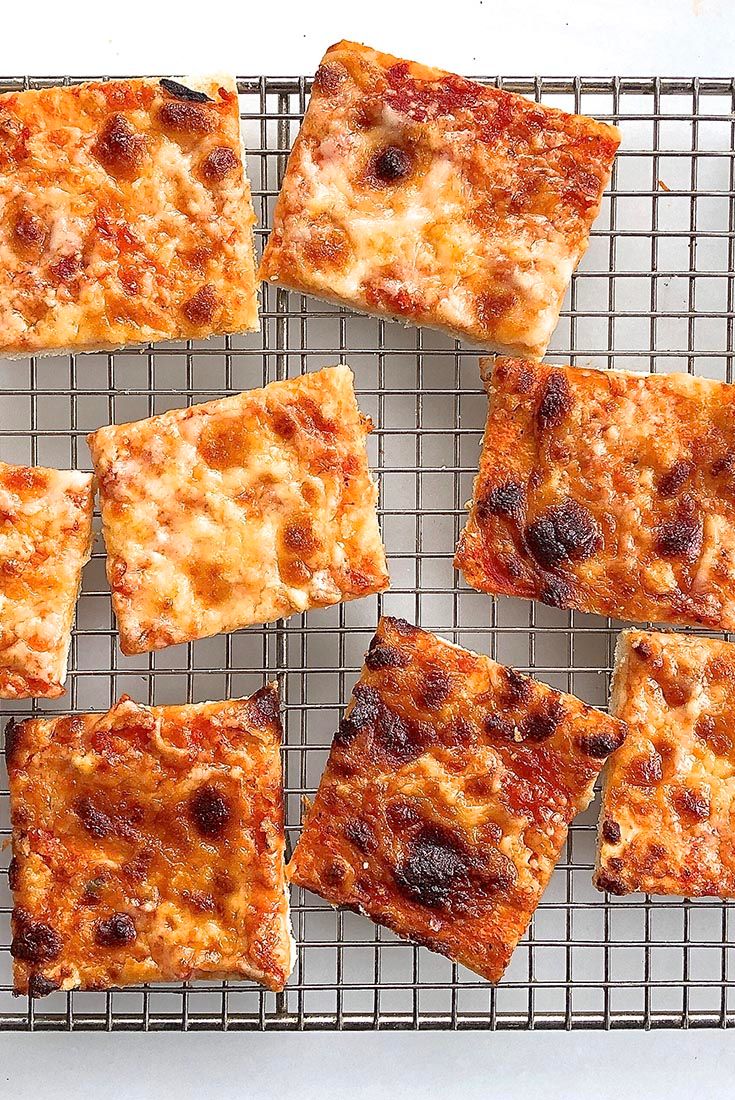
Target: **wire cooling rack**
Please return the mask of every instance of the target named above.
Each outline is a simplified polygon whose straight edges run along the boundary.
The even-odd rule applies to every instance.
[[[68,694],[64,699],[32,706],[5,705],[2,714],[107,708],[123,691],[142,702],[159,704],[247,694],[275,675],[285,700],[287,823],[291,844],[299,832],[303,796],[314,793],[340,715],[380,612],[398,614],[600,705],[605,705],[617,624],[607,619],[473,593],[454,575],[452,559],[477,463],[486,403],[479,383],[477,353],[440,335],[371,319],[269,286],[264,287],[261,334],[116,353],[0,363],[0,455],[5,461],[91,468],[84,434],[104,423],[128,421],[342,361],[354,368],[361,407],[375,420],[370,456],[381,485],[380,511],[393,585],[385,595],[137,658],[124,658],[117,647],[100,540],[85,574],[71,653]],[[714,900],[690,901],[641,895],[609,899],[591,886],[597,803],[572,826],[566,848],[530,928],[497,990],[437,955],[403,942],[353,913],[335,912],[301,889],[292,898],[299,959],[286,993],[276,996],[244,983],[197,982],[100,993],[58,993],[35,1003],[11,995],[9,851],[0,854],[0,1029],[237,1029],[522,1028],[730,1026],[735,1013],[731,905]],[[564,108],[620,123],[624,139],[588,252],[573,281],[550,353],[552,360],[606,368],[692,372],[732,381],[735,350],[735,81],[712,79],[535,78],[488,81]],[[288,153],[307,102],[309,80],[261,77],[238,80],[260,247],[269,227]],[[0,79],[0,92],[73,81],[58,78]],[[7,779],[0,777],[0,834],[9,837]]]

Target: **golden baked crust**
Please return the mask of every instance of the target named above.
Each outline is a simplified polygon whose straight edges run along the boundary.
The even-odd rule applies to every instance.
[[[487,349],[542,357],[556,324],[566,287],[585,250],[620,139],[616,128],[549,108],[514,95],[349,42],[341,42],[328,50],[317,73],[304,122],[291,154],[259,274],[260,278],[370,312],[441,329],[482,344]]]
[[[560,852],[571,820],[588,805],[602,762],[625,738],[624,724],[487,658],[456,647],[399,619],[383,618],[366,656],[363,671],[333,744],[325,773],[287,872],[291,879],[334,904],[354,908],[405,937],[434,949],[494,982],[499,980],[540,899]]]
[[[292,945],[285,888],[283,806],[279,747],[281,738],[277,690],[273,684],[245,700],[148,708],[124,698],[107,713],[29,720],[6,730],[13,838],[10,884],[14,895],[13,927],[14,991],[40,997],[56,989],[103,989],[151,981],[176,981],[204,977],[252,978],[277,991],[284,986],[292,966]]]
[[[0,95],[0,354],[7,356],[104,349],[167,339],[200,338],[213,334],[244,331],[258,328],[250,188],[243,169],[237,92],[232,78],[205,78],[183,86],[174,81],[146,79],[118,80]]]
[[[128,425],[104,427],[88,438],[99,481],[103,529],[108,555],[107,568],[123,653],[139,653],[375,593],[387,587],[388,579],[375,508],[378,493],[368,469],[365,439],[372,425],[358,410],[349,367],[338,366]]]
[[[735,897],[735,849],[733,827],[735,812],[735,647],[730,643],[699,637],[628,630],[619,635],[610,710],[629,724],[628,740],[607,766],[604,778],[595,886],[619,895],[637,891],[693,897],[704,896]]]
[[[89,560],[91,550],[94,479],[90,473],[0,464],[0,698],[55,697],[63,694],[72,625],[83,565]]]
[[[548,604],[631,620],[705,625],[715,629],[735,629],[735,386],[682,374],[654,375],[555,367],[514,359],[482,360],[490,401],[482,454],[469,518],[454,560],[470,585],[480,590],[542,600]]]

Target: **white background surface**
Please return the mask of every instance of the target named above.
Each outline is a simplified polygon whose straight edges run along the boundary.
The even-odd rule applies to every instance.
[[[245,0],[132,0],[110,5],[55,0],[8,4],[0,9],[0,71],[8,75],[191,73],[216,70],[287,75],[312,72],[327,45],[342,37],[358,39],[395,53],[470,74],[623,75],[730,75],[735,54],[735,8],[731,0],[523,0],[452,0],[446,5],[380,0],[360,4],[264,0],[253,6]],[[0,1039],[0,1097],[17,1100],[69,1098],[172,1100],[297,1095],[301,1098],[432,1097],[574,1100],[589,1094],[600,1100],[616,1097],[729,1097],[735,1075],[734,1036],[712,1032],[575,1034],[274,1035],[253,1034],[149,1036],[3,1035]]]

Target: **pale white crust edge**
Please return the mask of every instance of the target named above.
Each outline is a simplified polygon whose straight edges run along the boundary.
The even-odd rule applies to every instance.
[[[300,294],[338,306],[347,308],[359,315],[385,321],[400,323],[404,328],[423,329],[439,332],[459,342],[463,342],[478,350],[482,349],[485,354],[490,355],[526,358],[534,362],[540,361],[546,352],[548,345],[536,353],[526,345],[505,345],[483,344],[479,339],[475,340],[466,333],[441,324],[430,324],[411,320],[400,315],[387,312],[372,311],[357,304],[352,300],[335,295],[316,293],[290,283],[279,277],[260,277],[260,283]]]

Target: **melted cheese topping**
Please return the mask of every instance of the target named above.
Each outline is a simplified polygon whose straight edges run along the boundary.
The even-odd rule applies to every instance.
[[[276,688],[271,685],[247,700],[148,708],[124,699],[107,714],[29,720],[11,729],[7,737],[14,845],[9,880],[14,893],[13,937],[15,991],[38,996],[56,989],[105,989],[109,986],[218,977],[252,978],[277,991],[284,986],[293,965],[293,950],[285,889],[283,806],[279,749],[281,735]]]
[[[708,638],[630,630],[621,633],[616,654],[611,710],[628,723],[630,733],[625,745],[612,757],[605,774],[595,885],[616,894],[638,891],[694,897],[712,895],[726,898],[735,896],[735,847],[732,840],[735,809],[735,646]]]
[[[99,480],[104,535],[108,553],[108,575],[124,653],[136,653],[243,627],[380,591],[389,583],[375,509],[378,492],[368,470],[365,440],[371,426],[357,408],[350,368],[339,366],[133,424],[101,428],[88,439]]]
[[[655,375],[552,367],[511,359],[483,362],[490,401],[479,474],[475,483],[470,515],[454,561],[473,587],[628,620],[697,624],[724,630],[735,626],[735,386],[681,374]]]
[[[482,343],[486,348],[542,357],[555,326],[567,284],[586,247],[619,140],[618,130],[581,116],[573,116],[473,82],[344,41],[328,50],[318,71],[304,123],[290,157],[259,277],[366,310],[441,329]]]
[[[83,567],[91,552],[94,488],[92,475],[73,471],[20,467],[0,463],[0,698],[53,697],[63,694],[73,618]]]
[[[402,621],[383,617],[366,656],[363,671],[333,745],[323,778],[287,872],[292,880],[335,904],[354,908],[405,937],[435,949],[494,982],[500,978],[541,897],[563,845],[570,821],[588,805],[602,761],[626,736],[622,723],[489,659],[464,650]]]
[[[0,353],[6,356],[110,348],[128,344],[256,329],[258,324],[252,228],[255,219],[243,167],[237,94],[232,79],[194,81],[192,86],[210,97],[205,103],[179,97],[154,80],[131,80],[8,94],[0,97]]]

